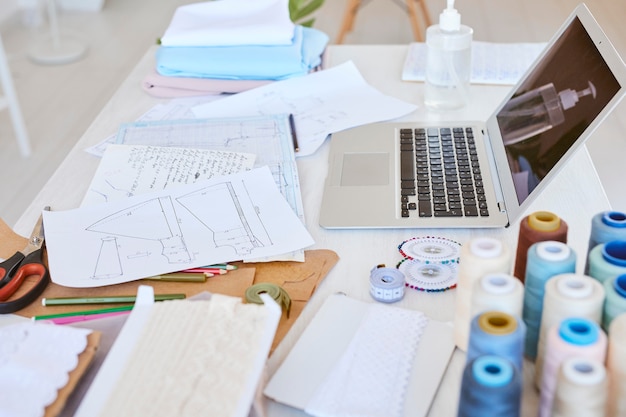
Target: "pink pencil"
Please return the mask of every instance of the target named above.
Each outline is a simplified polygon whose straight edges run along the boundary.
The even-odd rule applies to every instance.
[[[130,311],[120,311],[118,312],[113,312],[97,314],[87,315],[82,315],[56,318],[45,320],[49,322],[60,325],[92,320],[97,319],[106,318],[130,313]]]

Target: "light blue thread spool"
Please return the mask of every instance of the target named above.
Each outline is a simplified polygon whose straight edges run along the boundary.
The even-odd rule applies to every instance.
[[[526,271],[524,294],[523,320],[526,325],[525,354],[530,360],[535,360],[536,356],[542,316],[543,302],[545,291],[545,283],[553,276],[566,273],[574,273],[576,265],[576,254],[569,246],[561,242],[553,241],[546,241],[533,244],[529,249]]]
[[[521,373],[523,364],[523,353],[526,327],[522,321],[511,315],[501,311],[487,311],[474,317],[471,323],[469,340],[466,360],[469,362],[475,358],[486,354],[499,356],[508,359]]]
[[[626,274],[626,240],[616,240],[600,244],[593,248],[589,254],[589,275],[602,283],[607,279],[615,277],[619,275]]]
[[[611,322],[619,315],[626,312],[626,274],[624,274],[611,279],[605,280],[604,285],[606,295],[603,312],[602,326],[606,332],[608,330]]]
[[[520,415],[521,393],[522,389],[521,374],[510,361],[505,358],[494,355],[482,355],[467,363],[463,373],[457,417],[474,417],[479,416],[502,417],[516,417]]]
[[[596,214],[592,219],[591,230],[588,246],[587,255],[585,266],[585,274],[589,275],[589,254],[593,248],[600,244],[615,240],[626,240],[626,214],[621,212],[613,211],[607,211]]]

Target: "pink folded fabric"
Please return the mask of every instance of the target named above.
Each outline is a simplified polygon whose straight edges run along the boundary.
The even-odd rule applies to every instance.
[[[142,81],[142,88],[150,95],[160,98],[170,98],[196,96],[227,93],[237,93],[245,91],[271,83],[273,80],[235,80],[165,76],[158,74],[153,68]]]

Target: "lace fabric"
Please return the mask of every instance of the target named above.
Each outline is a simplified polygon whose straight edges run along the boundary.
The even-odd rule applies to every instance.
[[[423,313],[415,311],[379,304],[372,304],[346,350],[337,365],[318,389],[306,408],[306,412],[317,417],[398,417],[403,415],[405,397],[415,353],[423,331],[429,320]]]

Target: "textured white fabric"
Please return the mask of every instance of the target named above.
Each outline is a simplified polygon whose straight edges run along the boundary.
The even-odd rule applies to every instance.
[[[429,320],[423,313],[380,304],[372,304],[345,352],[334,369],[317,391],[306,408],[306,412],[317,417],[398,417],[403,415],[404,400],[415,352],[423,331]]]
[[[243,304],[239,298],[213,294],[210,301],[190,301],[180,300],[156,303],[142,336],[136,346],[114,392],[101,412],[100,416],[198,417],[226,417],[235,415],[242,393],[250,377],[250,370],[258,352],[257,347],[264,334],[267,311],[263,305]]]
[[[44,415],[45,408],[57,399],[57,391],[68,383],[70,372],[76,368],[79,354],[84,351],[87,345],[87,336],[91,330],[33,322],[26,322],[0,328],[0,417],[38,417]]]

